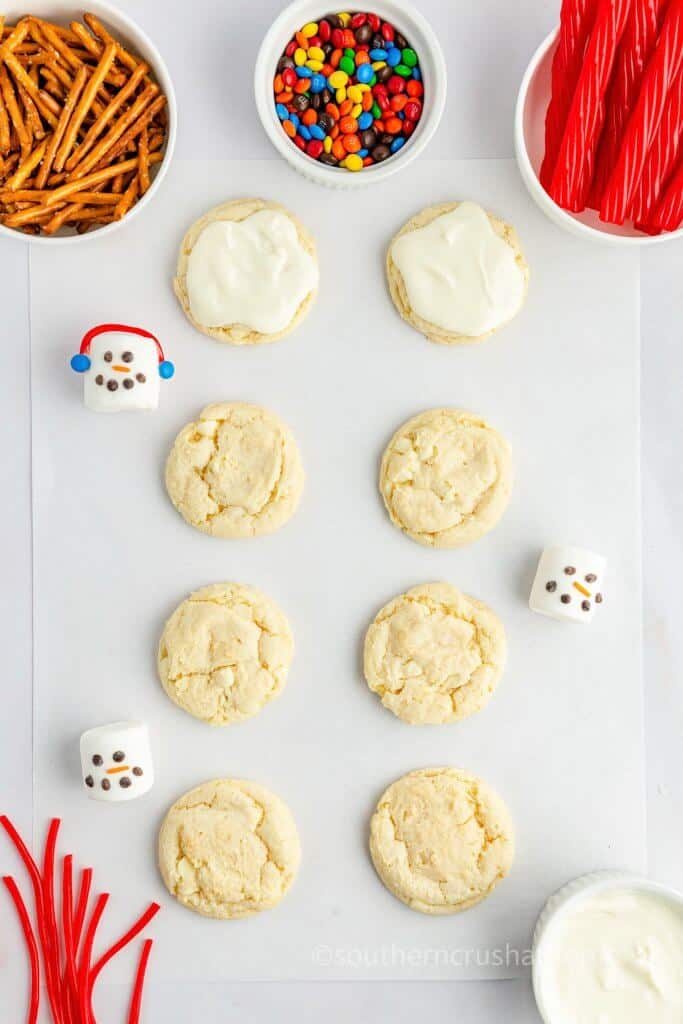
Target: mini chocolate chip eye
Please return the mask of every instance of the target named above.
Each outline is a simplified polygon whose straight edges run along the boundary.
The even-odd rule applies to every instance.
[[[564,573],[567,575],[574,575],[576,572],[576,568],[573,566],[566,566],[564,569]]]
[[[98,374],[95,379],[95,383],[98,385],[103,385],[104,381],[104,377],[100,374]]]
[[[102,780],[101,784],[101,788],[105,791],[109,791],[111,787],[111,783],[109,779],[106,778]]]
[[[560,599],[563,604],[567,604],[571,603],[571,596],[568,594],[562,594]]]
[[[596,574],[593,573],[589,573],[584,576],[586,582],[590,583],[594,583],[595,582],[597,578]]]
[[[109,380],[107,383],[107,389],[111,392],[115,392],[118,388],[118,382],[114,380]]]
[[[89,788],[93,788],[94,786],[94,781],[93,777],[90,775],[85,778],[85,785]]]
[[[597,604],[601,604],[603,601],[603,596],[601,593],[597,593],[594,599]]]
[[[145,383],[146,381],[146,376],[142,373],[137,373],[136,376],[136,380],[140,383]]]
[[[133,388],[134,386],[134,382],[131,378],[128,378],[124,379],[123,384],[124,389],[129,390]]]
[[[98,767],[103,764],[103,759],[101,755],[97,754],[95,754],[92,758],[92,764]]]
[[[126,776],[122,776],[119,781],[120,788],[129,788],[132,784],[131,779]]]
[[[143,769],[139,767],[135,766],[137,767],[133,767],[132,771],[133,775],[137,777],[141,777],[143,774]]]
[[[134,358],[133,353],[129,351],[124,351],[121,357],[123,362],[128,363],[132,362]]]
[[[583,600],[581,606],[582,610],[586,612],[590,610],[591,606],[590,601],[586,600]]]
[[[552,593],[556,591],[557,587],[557,582],[553,580],[546,582],[546,592]]]
[[[117,763],[122,763],[125,759],[125,753],[119,750],[114,752],[112,756],[112,760]]]
[[[111,363],[113,359],[113,355],[111,351],[106,351],[104,354],[103,358],[105,362],[110,363]]]

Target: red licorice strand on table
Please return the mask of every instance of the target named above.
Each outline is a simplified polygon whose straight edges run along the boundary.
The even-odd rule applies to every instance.
[[[91,1020],[90,1001],[90,975],[92,951],[97,930],[110,895],[102,892],[97,898],[84,934],[78,969],[79,1006],[81,1019],[79,1024],[90,1024]]]
[[[138,965],[131,998],[127,1024],[139,1024],[141,1006],[146,972],[153,943],[153,939],[148,939],[144,942]]]
[[[78,951],[82,936],[82,932],[93,878],[93,868],[84,868],[81,872],[81,877],[79,887],[79,893],[73,918],[73,931],[74,955],[78,960]]]
[[[617,160],[626,123],[636,101],[644,70],[656,43],[663,12],[667,0],[634,0],[616,56],[612,77],[606,95],[605,119],[597,153],[595,171],[590,194],[589,206],[600,209],[601,199]]]
[[[42,886],[44,906],[45,932],[49,950],[49,967],[45,973],[51,973],[52,986],[55,1005],[52,1009],[56,1024],[67,1024],[64,1003],[64,994],[62,986],[59,935],[57,927],[54,892],[54,878],[56,847],[61,821],[55,817],[50,823],[46,839],[43,859]],[[56,1007],[58,1016],[54,1015]]]
[[[545,128],[545,152],[539,175],[540,181],[545,189],[549,189],[568,115],[583,62],[586,44],[594,21],[597,0],[563,0],[561,9],[559,37],[553,60],[551,76],[551,99],[546,113]]]
[[[643,76],[640,94],[626,127],[618,159],[603,195],[600,210],[600,218],[605,222],[622,224],[631,205],[647,156],[648,151],[661,121],[668,93],[683,64],[683,0],[670,0],[658,42]]]
[[[648,226],[654,233],[676,230],[683,222],[683,158],[679,163],[677,170],[666,190],[653,216],[650,220]]]
[[[595,153],[604,117],[604,96],[609,82],[617,48],[622,35],[630,8],[630,0],[600,0],[574,97],[572,102],[549,193],[561,207],[578,212],[584,208],[593,173]]]
[[[80,1024],[78,1005],[78,988],[76,972],[73,927],[74,920],[73,913],[73,859],[71,854],[64,856],[62,868],[62,931],[64,942],[65,963],[62,981],[67,1016],[72,1024]]]
[[[44,964],[46,988],[54,1023],[61,1024],[59,1009],[58,991],[55,991],[54,980],[55,976],[54,965],[50,958],[50,947],[46,927],[42,880],[39,868],[18,832],[7,816],[0,815],[0,824],[5,830],[22,860],[29,876],[33,887],[38,931]]]
[[[24,935],[30,966],[30,994],[27,1015],[27,1024],[37,1024],[40,1002],[40,967],[38,946],[35,935],[26,906],[14,879],[10,876],[4,876],[3,881],[13,901]]]
[[[662,193],[683,152],[683,67],[669,92],[659,128],[650,148],[644,168],[628,213],[637,225],[645,224],[653,212]]]
[[[101,972],[111,959],[115,956],[140,934],[151,920],[155,917],[161,908],[158,903],[153,902],[124,935],[123,935],[101,956],[92,969],[90,974],[91,984],[94,984]]]

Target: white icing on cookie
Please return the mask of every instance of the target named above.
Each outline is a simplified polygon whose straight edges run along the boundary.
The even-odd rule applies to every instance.
[[[463,202],[454,210],[436,218],[426,226],[403,234],[394,241],[391,248],[391,257],[402,277],[410,305],[415,313],[428,322],[450,332],[470,337],[478,337],[496,329],[509,320],[518,312],[524,300],[525,284],[523,271],[516,261],[514,248],[495,232],[485,210],[472,202]]]
[[[316,261],[301,244],[294,223],[282,212],[264,209],[240,221],[221,220],[211,223],[201,233],[189,256],[186,281],[191,313],[200,324],[207,327],[222,327],[234,324],[242,324],[263,334],[272,334],[286,329],[294,318],[299,307],[309,293],[318,286],[318,269]]]

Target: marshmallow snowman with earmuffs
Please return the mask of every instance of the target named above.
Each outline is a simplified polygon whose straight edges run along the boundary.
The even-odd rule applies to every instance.
[[[169,380],[174,374],[174,365],[165,358],[161,344],[153,334],[141,328],[118,324],[102,324],[90,330],[84,335],[79,352],[71,358],[71,368],[84,376],[84,403],[90,409],[97,412],[115,412],[135,410],[149,410],[157,408],[159,399],[160,379]]]

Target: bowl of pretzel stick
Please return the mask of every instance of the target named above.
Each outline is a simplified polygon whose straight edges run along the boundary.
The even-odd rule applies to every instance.
[[[52,0],[36,0],[29,11],[10,10],[0,18],[0,233],[44,244],[68,244],[112,232],[139,213],[158,191],[172,158],[177,128],[177,111],[172,81],[162,58],[149,38],[127,16],[100,0],[93,0],[86,11]]]

